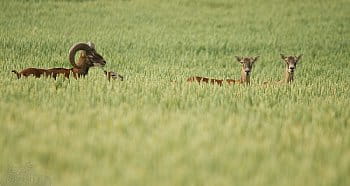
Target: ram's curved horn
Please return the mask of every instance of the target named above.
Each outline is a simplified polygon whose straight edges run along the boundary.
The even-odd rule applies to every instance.
[[[91,48],[95,50],[95,44],[89,41],[89,42],[86,43],[91,47]]]
[[[77,43],[72,46],[69,51],[69,60],[71,64],[73,67],[77,67],[77,64],[75,62],[75,55],[77,51],[82,50],[87,51],[91,51],[92,49],[89,45],[89,44],[81,42],[79,43]]]

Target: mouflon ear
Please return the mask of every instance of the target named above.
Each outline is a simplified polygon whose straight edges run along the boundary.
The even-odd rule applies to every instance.
[[[253,57],[253,62],[256,62],[257,60],[260,56],[255,56],[257,57]]]
[[[241,62],[242,57],[236,56],[235,57],[239,63],[240,62]]]
[[[284,60],[286,58],[284,54],[280,54],[281,58]]]
[[[297,62],[298,61],[302,58],[303,54],[301,54],[295,58],[297,58]]]

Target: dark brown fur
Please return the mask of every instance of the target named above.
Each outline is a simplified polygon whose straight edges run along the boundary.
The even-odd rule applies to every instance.
[[[31,68],[27,68],[19,72],[15,71],[17,70],[12,70],[12,72],[16,74],[18,79],[22,78],[20,77],[22,76],[26,77],[31,76],[35,76],[33,77],[39,78],[43,76],[47,77],[51,77],[55,79],[60,75],[62,75],[67,78],[69,78],[71,74],[76,79],[79,77],[85,76],[87,73],[88,72],[83,72],[82,69],[72,68],[68,69],[64,68],[55,68],[47,69]]]
[[[228,82],[226,83],[231,84],[237,83],[237,80],[229,79],[224,80],[216,79],[212,79],[205,77],[193,76],[195,77],[191,77],[187,79],[187,82],[192,82],[205,83],[216,84],[220,86],[222,86],[224,82]]]
[[[223,82],[223,80],[213,79],[208,78],[204,77],[194,76],[196,77],[191,77],[187,79],[187,82],[195,82],[202,83],[202,82],[206,83],[217,84],[221,86]]]
[[[250,82],[250,73],[252,69],[254,63],[255,63],[259,56],[255,57],[240,57],[236,56],[236,59],[242,64],[241,75],[241,79],[236,80],[232,79],[227,79],[223,80],[217,79],[213,79],[205,77],[196,76],[190,77],[187,80],[187,82],[191,82],[206,83],[216,84],[222,86],[225,82],[230,85],[233,84],[249,84]]]
[[[68,79],[71,72],[73,73],[72,69],[59,68],[45,69],[31,68],[27,68],[19,72],[15,71],[17,70],[12,70],[12,72],[16,74],[18,79],[22,78],[20,77],[22,76],[26,77],[31,76],[35,76],[33,77],[39,78],[42,76],[46,76],[46,77],[50,76],[56,79],[59,74],[63,74]]]
[[[112,79],[121,79],[119,80],[123,81],[124,77],[117,73],[112,71],[104,71],[104,72],[107,77],[108,81],[110,81]]]

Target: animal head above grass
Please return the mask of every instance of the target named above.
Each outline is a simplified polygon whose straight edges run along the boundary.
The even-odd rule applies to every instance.
[[[86,43],[81,42],[74,45],[73,45],[69,51],[69,60],[72,66],[76,68],[91,67],[102,67],[107,64],[106,63],[106,62],[102,56],[95,50],[95,46],[94,44],[90,42]],[[75,60],[75,56],[78,51],[81,51],[80,56],[76,64]]]
[[[242,72],[246,74],[247,75],[249,75],[252,70],[253,66],[253,65],[257,60],[259,57],[260,56],[252,57],[245,57],[235,56],[238,62],[242,64]]]
[[[298,56],[285,56],[284,54],[280,54],[282,59],[286,64],[286,68],[288,73],[294,73],[294,72],[296,68],[297,63],[299,62],[302,56],[302,54]]]

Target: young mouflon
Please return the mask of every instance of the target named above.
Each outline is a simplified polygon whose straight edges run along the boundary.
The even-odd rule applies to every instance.
[[[298,56],[285,56],[284,54],[280,54],[282,59],[285,63],[286,64],[285,69],[285,79],[280,81],[282,82],[289,83],[293,82],[294,78],[294,74],[296,67],[296,66],[301,59],[302,58],[302,54]]]

